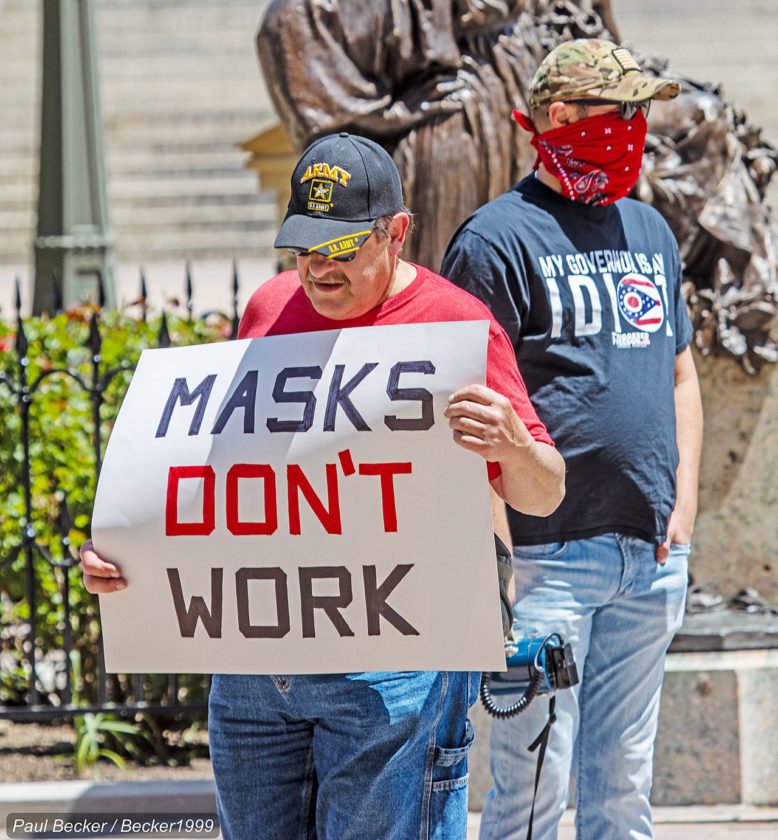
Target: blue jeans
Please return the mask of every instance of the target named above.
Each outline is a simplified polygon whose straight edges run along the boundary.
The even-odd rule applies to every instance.
[[[224,840],[422,840],[465,840],[467,813],[467,755],[473,735],[466,711],[476,699],[480,674],[452,672],[374,672],[339,675],[261,676],[215,675],[210,695],[209,738],[217,791],[218,808]]]
[[[539,783],[532,840],[554,840],[567,802],[571,773],[575,780],[577,840],[644,840],[653,836],[649,799],[653,756],[666,649],[682,621],[686,591],[688,546],[673,546],[665,566],[656,564],[653,544],[635,538],[609,534],[583,540],[514,548],[514,561],[518,598],[514,610],[519,630],[529,635],[556,631],[572,644],[581,684],[556,694],[556,722],[552,729]],[[538,754],[526,750],[547,721],[548,703],[541,696],[524,713],[508,721],[494,721],[490,744],[490,765],[494,786],[486,798],[481,824],[480,840],[526,840]]]

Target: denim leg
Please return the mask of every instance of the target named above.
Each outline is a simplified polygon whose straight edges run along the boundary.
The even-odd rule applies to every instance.
[[[599,609],[593,620],[589,651],[583,673],[580,701],[581,713],[576,770],[576,811],[577,840],[650,840],[653,836],[649,799],[652,777],[653,748],[657,727],[665,654],[682,621],[686,590],[688,546],[674,546],[664,567],[656,564],[653,544],[633,538],[619,537],[624,557],[624,575],[619,598]]]
[[[465,840],[467,813],[467,753],[473,736],[466,712],[477,696],[479,674],[446,672],[379,673],[274,677],[216,676],[211,695],[210,738],[222,830],[226,840],[365,840]]]
[[[621,559],[614,539],[600,539],[593,547],[590,540],[532,546],[517,546],[514,551],[514,569],[518,598],[514,609],[517,631],[527,636],[558,632],[571,646],[580,673],[587,655],[592,618],[597,607],[615,593],[619,575],[612,572]],[[522,714],[506,721],[493,720],[490,741],[490,767],[493,784],[484,804],[480,834],[481,840],[525,840],[531,811],[538,754],[529,752],[528,747],[544,727],[548,717],[548,699],[540,696]],[[556,840],[558,823],[567,805],[574,745],[578,729],[578,698],[580,686],[557,693],[556,722],[551,730],[536,800],[533,829],[533,840]],[[504,697],[506,704],[516,698]]]
[[[318,783],[317,826],[319,840],[364,840],[367,836],[389,840],[465,840],[467,811],[467,754],[473,734],[466,713],[476,696],[479,675],[449,672],[378,673],[348,674],[348,701],[341,700],[335,713],[327,699],[328,686],[319,686],[319,699],[332,709],[316,723],[314,749]]]
[[[513,558],[519,596],[515,609],[518,627],[527,635],[559,632],[572,646],[582,683],[557,694],[557,721],[552,728],[539,785],[533,831],[533,840],[557,840],[558,822],[566,808],[571,768],[576,777],[577,840],[618,840],[650,837],[650,812],[647,805],[665,650],[681,622],[685,597],[687,547],[674,547],[665,567],[656,565],[652,543],[610,534],[573,542],[516,548]],[[548,704],[542,696],[523,714],[507,722],[494,721],[489,751],[493,785],[485,803],[481,826],[481,840],[525,840],[533,793],[537,754],[526,751],[547,720]]]
[[[312,748],[313,728],[311,722],[296,717],[277,685],[285,685],[282,677],[277,684],[271,676],[231,675],[214,675],[209,702],[209,741],[217,792],[217,806],[224,840],[315,840],[314,814],[315,779]]]
[[[474,731],[468,716],[469,707],[477,700],[481,676],[480,672],[449,672],[447,697],[436,730],[435,738],[436,744],[428,777],[429,811],[426,826],[422,825],[421,840],[465,840],[467,832],[468,792],[468,754],[474,738]]]

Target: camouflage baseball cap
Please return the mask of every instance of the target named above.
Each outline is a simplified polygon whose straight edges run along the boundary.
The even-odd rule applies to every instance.
[[[556,101],[568,101],[593,98],[621,102],[633,102],[651,99],[672,99],[680,93],[680,82],[643,73],[640,67],[628,50],[606,40],[598,39],[579,39],[559,44],[541,63],[530,85],[529,94],[530,106],[536,107]]]

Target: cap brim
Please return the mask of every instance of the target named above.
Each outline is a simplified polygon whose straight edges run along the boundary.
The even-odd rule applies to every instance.
[[[351,253],[359,249],[372,232],[373,220],[349,221],[314,218],[304,215],[292,215],[285,219],[274,242],[274,248],[289,248],[321,253],[325,256],[333,257]]]
[[[621,102],[631,102],[644,101],[648,99],[667,100],[677,97],[682,89],[679,81],[640,73],[630,73],[625,76],[618,85],[606,92],[599,93],[599,97],[605,100]]]

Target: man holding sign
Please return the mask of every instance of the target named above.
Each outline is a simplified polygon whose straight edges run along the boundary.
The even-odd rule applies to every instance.
[[[368,667],[392,662],[381,635],[390,631],[399,639],[424,638],[423,616],[404,612],[400,605],[404,577],[411,570],[427,577],[422,592],[429,616],[463,612],[441,597],[446,558],[432,560],[444,534],[423,533],[412,543],[395,542],[396,564],[389,573],[376,571],[381,545],[348,538],[361,533],[346,509],[357,502],[337,493],[355,480],[374,482],[358,493],[380,487],[380,529],[389,539],[402,529],[398,523],[434,494],[423,490],[425,444],[414,444],[406,432],[426,433],[434,425],[437,395],[423,387],[406,387],[445,374],[445,357],[419,359],[423,344],[411,329],[403,346],[409,358],[387,366],[361,358],[333,365],[302,364],[300,338],[284,340],[284,368],[271,371],[272,397],[257,396],[257,372],[250,366],[213,414],[207,397],[219,386],[217,375],[203,377],[197,395],[184,376],[176,379],[161,415],[153,418],[157,442],[175,433],[184,406],[198,404],[186,437],[196,438],[201,425],[211,427],[212,441],[240,416],[253,435],[255,406],[266,407],[268,435],[286,440],[286,492],[277,492],[278,463],[264,449],[257,456],[268,464],[227,464],[225,529],[238,541],[241,535],[287,529],[307,564],[298,566],[302,630],[281,627],[283,615],[297,614],[288,602],[299,595],[278,560],[236,571],[238,646],[245,637],[270,632],[249,615],[248,581],[276,577],[278,626],[270,628],[285,643],[296,631],[311,645],[321,644],[319,662],[307,674],[258,675],[271,659],[256,662],[244,657],[234,672],[215,674],[210,697],[209,732],[222,830],[226,838],[319,838],[319,840],[440,838],[462,840],[467,830],[467,751],[473,735],[466,712],[476,698],[480,674],[471,671],[348,670],[346,661],[324,664],[329,648],[344,643]],[[292,197],[275,245],[295,252],[298,271],[279,274],[253,294],[240,325],[239,338],[321,334],[321,343],[359,335],[358,328],[429,325],[420,329],[431,337],[452,330],[449,322],[484,322],[486,382],[450,390],[441,411],[458,446],[485,459],[492,490],[519,511],[536,516],[549,515],[564,496],[564,465],[527,397],[511,345],[489,311],[468,294],[422,267],[400,259],[411,216],[404,207],[400,179],[392,159],[376,143],[344,133],[314,142],[303,154],[292,177]],[[217,526],[218,442],[203,467],[170,467],[165,515],[167,539],[206,540]],[[99,556],[89,542],[82,548],[82,565],[88,591],[102,595],[127,588],[118,553]],[[206,616],[212,625],[198,643],[205,648],[221,635],[221,607],[218,621],[193,597],[187,610],[178,569],[167,569],[181,636],[195,636],[198,615]],[[302,459],[316,433],[330,441],[338,454],[327,463],[328,506],[315,494]],[[241,479],[265,480],[264,520],[250,520],[236,499]],[[399,441],[414,455],[405,461],[370,458],[362,432]],[[182,515],[182,487],[193,469],[202,477],[203,510],[199,522]],[[427,455],[426,476],[435,475],[441,460],[475,462],[452,447]],[[367,415],[358,395],[374,390],[393,410]],[[312,543],[306,533],[302,504],[315,511],[313,530],[327,532]],[[363,595],[366,618],[355,619],[344,608]],[[468,510],[450,510],[453,527],[468,529]],[[376,357],[395,333],[385,330],[374,332]],[[337,538],[342,565],[309,565],[326,560]],[[364,555],[358,578],[345,566],[352,554]],[[485,494],[472,496],[485,502],[474,522],[489,522]],[[276,417],[282,404],[296,404],[294,417]],[[317,639],[319,617],[331,636]],[[472,323],[452,325],[474,333],[481,327]],[[371,664],[358,651],[379,651]],[[259,382],[272,362],[258,364]],[[327,575],[335,593],[319,588]],[[300,383],[307,378],[317,385],[302,391]],[[344,426],[351,433],[347,443],[340,443]],[[353,626],[366,624],[363,639]]]

